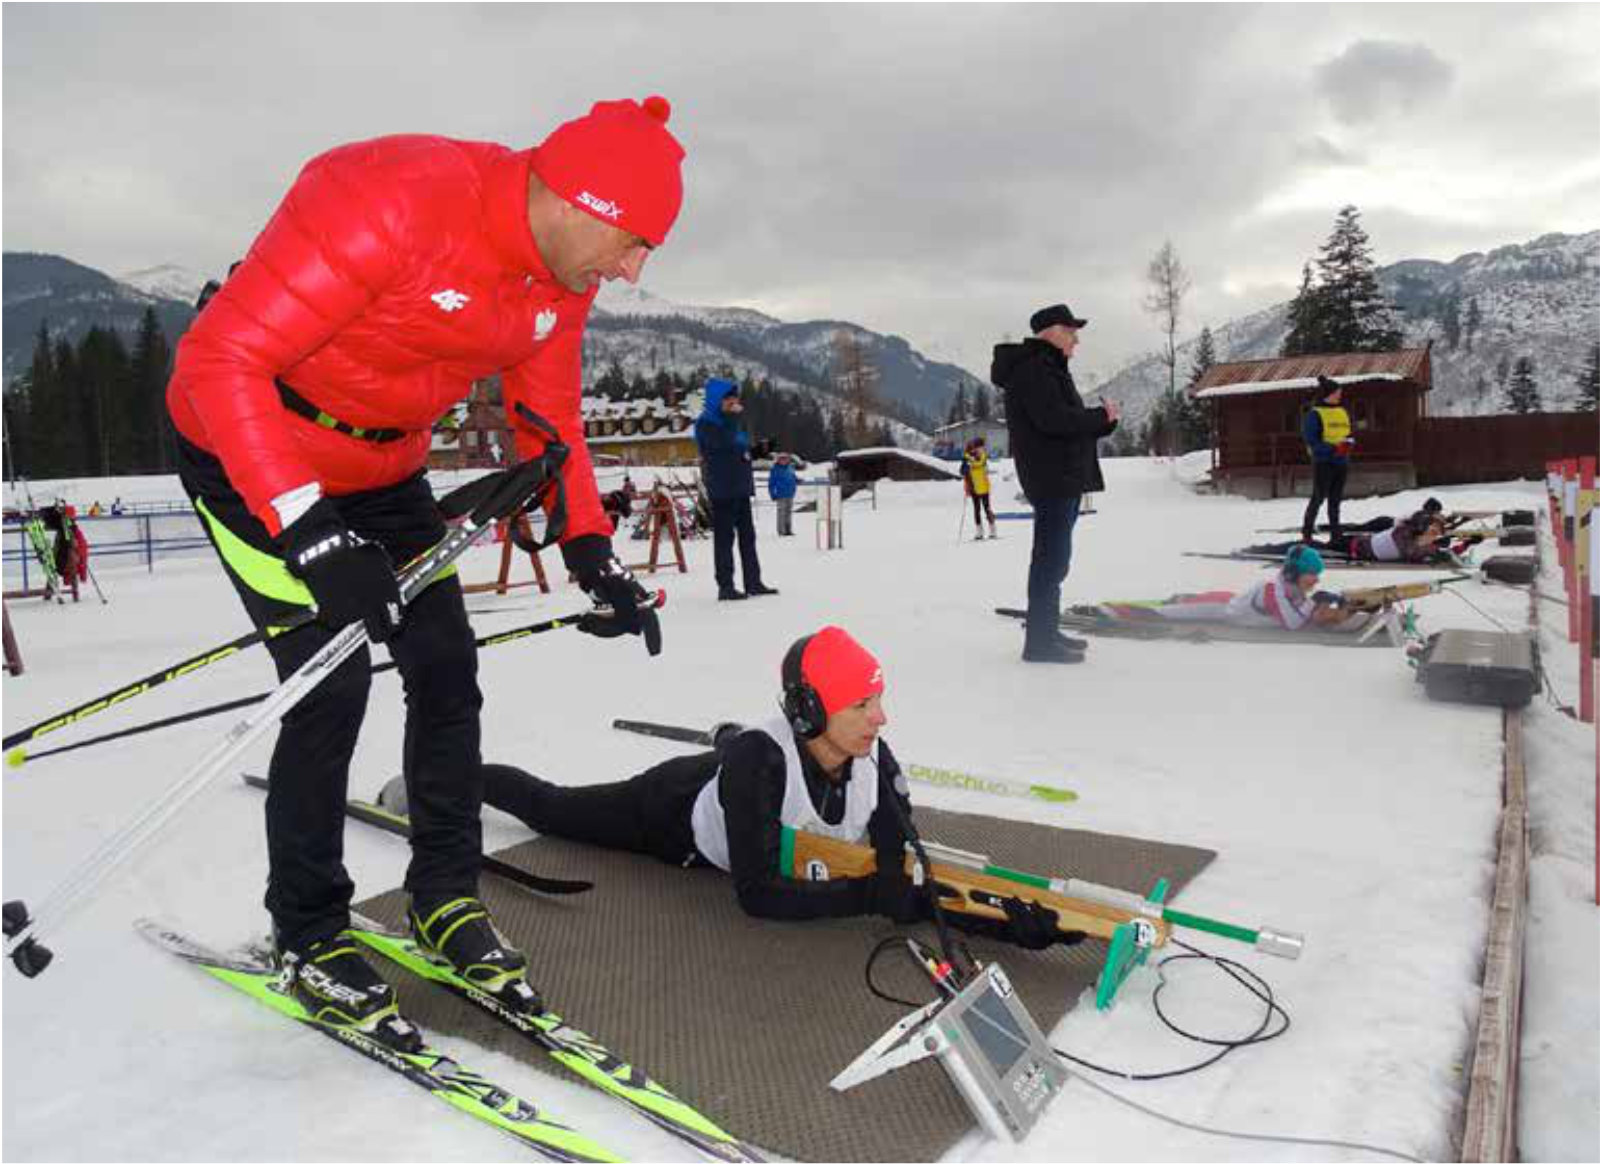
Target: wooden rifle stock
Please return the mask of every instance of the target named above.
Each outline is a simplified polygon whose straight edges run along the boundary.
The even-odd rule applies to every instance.
[[[1262,952],[1297,959],[1304,945],[1303,935],[1264,926],[1255,929],[1169,908],[1163,904],[1165,881],[1149,900],[1135,893],[1072,878],[1050,878],[994,865],[983,856],[930,843],[925,843],[936,884],[952,892],[939,894],[941,907],[951,912],[1006,920],[1003,902],[1007,897],[1032,902],[1056,912],[1061,932],[1081,932],[1111,942],[1120,932],[1131,935],[1140,949],[1165,946],[1175,925],[1251,944]],[[785,827],[780,855],[780,874],[802,880],[871,877],[877,870],[874,849]],[[909,851],[906,856],[908,876],[916,877],[917,858]]]

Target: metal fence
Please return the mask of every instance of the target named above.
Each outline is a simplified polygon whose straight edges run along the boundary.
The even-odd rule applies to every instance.
[[[76,518],[89,542],[91,567],[105,566],[108,560],[121,565],[143,564],[152,573],[159,559],[191,554],[209,547],[195,510],[186,503],[162,503],[143,512]],[[30,589],[42,582],[40,569],[23,524],[7,521],[4,527],[4,569],[6,589]]]

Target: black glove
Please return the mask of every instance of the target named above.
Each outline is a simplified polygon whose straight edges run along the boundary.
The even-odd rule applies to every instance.
[[[1001,903],[1007,917],[1004,934],[1006,940],[1024,949],[1041,950],[1053,944],[1073,945],[1083,940],[1085,936],[1082,932],[1062,932],[1059,928],[1059,916],[1053,911],[1037,903],[1015,898],[1007,898]]]
[[[598,606],[609,606],[608,616],[593,612],[579,620],[578,630],[598,637],[611,638],[625,634],[644,635],[649,655],[659,654],[661,647],[660,625],[653,606],[653,597],[615,556],[609,540],[600,535],[579,536],[562,547],[564,559],[580,585]]]
[[[917,886],[899,869],[890,868],[880,871],[867,880],[864,912],[888,918],[899,924],[907,924],[932,918],[932,905],[931,896],[925,887]]]
[[[1346,603],[1343,594],[1318,589],[1312,596],[1314,605],[1327,606],[1336,608],[1341,607]]]
[[[280,539],[289,573],[306,583],[316,604],[318,621],[333,630],[358,621],[364,622],[370,641],[383,644],[398,632],[402,615],[400,592],[391,561],[382,547],[351,533],[331,501],[324,497],[282,532]]]

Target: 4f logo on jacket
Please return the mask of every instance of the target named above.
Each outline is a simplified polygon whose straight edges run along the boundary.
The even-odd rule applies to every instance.
[[[535,341],[542,341],[553,331],[558,321],[557,313],[552,309],[547,308],[536,315],[535,320],[534,337]]]
[[[579,203],[588,207],[596,213],[614,221],[620,219],[622,212],[622,208],[612,201],[600,198],[587,191],[583,191],[576,197]]]
[[[470,296],[452,289],[446,289],[431,295],[430,299],[444,312],[449,313],[459,310],[470,302]]]

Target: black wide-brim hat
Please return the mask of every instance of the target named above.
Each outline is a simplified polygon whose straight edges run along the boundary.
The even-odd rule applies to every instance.
[[[1060,325],[1072,328],[1081,328],[1087,325],[1088,320],[1077,318],[1066,304],[1057,304],[1042,309],[1034,313],[1030,320],[1031,331],[1036,335],[1050,327]]]

